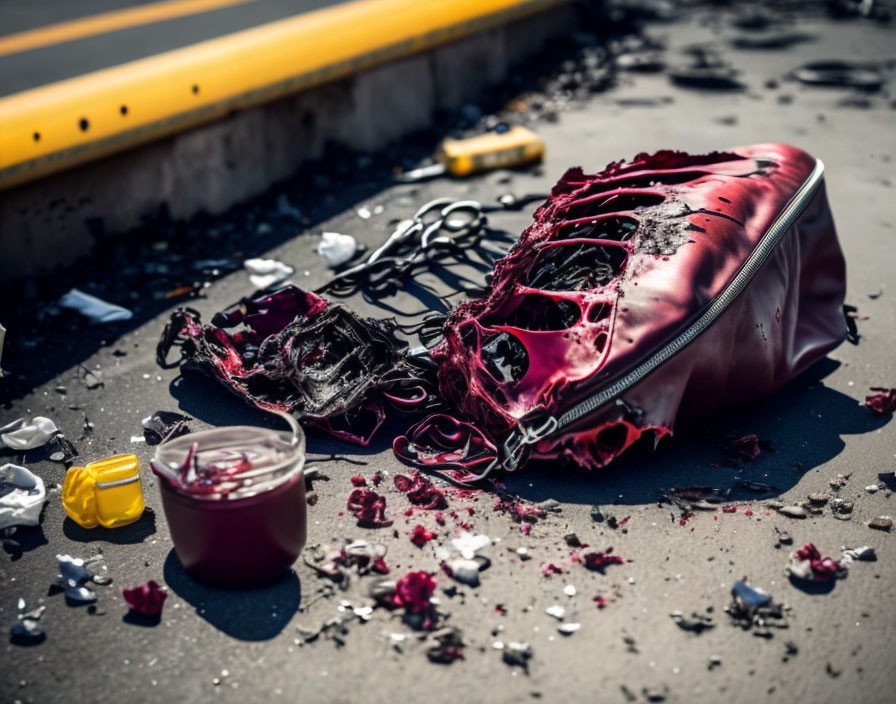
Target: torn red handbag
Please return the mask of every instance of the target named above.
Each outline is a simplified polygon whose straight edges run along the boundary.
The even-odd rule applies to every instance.
[[[458,305],[443,327],[444,339],[431,353],[439,365],[439,393],[459,408],[470,422],[446,414],[428,417],[394,442],[395,453],[406,463],[443,471],[457,482],[480,479],[495,469],[516,470],[530,458],[566,458],[589,469],[604,466],[647,433],[658,439],[671,433],[677,417],[709,413],[725,405],[746,403],[772,393],[844,340],[845,265],[825,194],[822,163],[801,150],[782,144],[762,144],[699,156],[670,151],[639,155],[631,161],[613,163],[600,173],[588,175],[577,168],[566,172],[512,250],[497,263],[485,297]]]

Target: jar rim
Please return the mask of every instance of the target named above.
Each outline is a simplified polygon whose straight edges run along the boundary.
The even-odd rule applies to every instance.
[[[276,487],[303,471],[305,459],[305,436],[299,426],[293,433],[250,426],[226,426],[194,432],[172,439],[158,446],[150,464],[152,471],[179,493],[195,498],[216,500],[245,498]],[[220,491],[203,492],[185,484],[178,471],[188,460],[194,446],[200,450],[233,449],[245,446],[255,440],[272,438],[283,445],[285,456],[271,464],[230,476],[226,482],[227,488]]]

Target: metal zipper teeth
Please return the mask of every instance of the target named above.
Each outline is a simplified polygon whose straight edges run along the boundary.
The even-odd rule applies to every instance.
[[[813,171],[770,227],[744,265],[728,286],[709,306],[702,316],[691,326],[654,355],[618,381],[561,415],[556,430],[560,430],[600,407],[638,382],[693,341],[713,323],[733,302],[751,281],[815,194],[822,180],[824,169],[822,161],[817,159]]]

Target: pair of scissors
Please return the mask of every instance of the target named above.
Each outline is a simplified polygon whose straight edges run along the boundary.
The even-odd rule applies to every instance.
[[[411,274],[414,269],[429,259],[433,253],[442,252],[481,235],[486,220],[481,203],[472,200],[456,201],[449,198],[440,198],[431,201],[422,206],[411,219],[401,221],[390,237],[362,262],[341,272],[315,291],[319,293],[327,291],[346,293],[366,284],[369,289],[380,289],[396,285],[402,277]]]

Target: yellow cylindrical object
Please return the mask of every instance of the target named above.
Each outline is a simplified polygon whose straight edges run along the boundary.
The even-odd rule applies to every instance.
[[[543,159],[545,149],[543,141],[532,131],[522,126],[514,126],[504,132],[491,132],[465,139],[447,139],[442,142],[436,155],[437,160],[444,164],[448,172],[455,176],[460,177],[483,171],[501,168],[511,168],[539,162]]]
[[[140,518],[145,508],[139,472],[139,462],[134,454],[115,456],[91,463],[84,467],[73,467],[68,470],[63,487],[62,498],[67,515],[83,527],[90,528],[101,525],[107,528],[116,528],[132,523]]]

